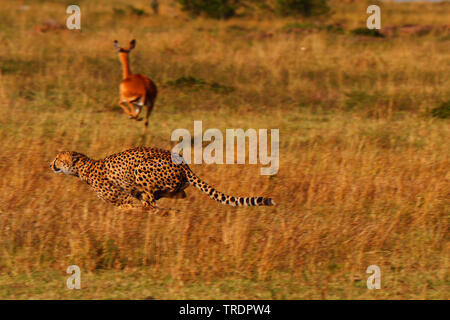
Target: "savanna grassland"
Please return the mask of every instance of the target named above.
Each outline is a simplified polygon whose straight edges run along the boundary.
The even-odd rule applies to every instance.
[[[350,30],[365,27],[367,3],[331,2],[332,15],[318,19],[281,18],[256,6],[238,17],[223,21],[189,17],[169,1],[162,1],[159,15],[152,14],[148,1],[134,1],[131,8],[126,1],[77,1],[82,11],[82,32],[39,28],[49,18],[65,25],[66,1],[2,1],[0,12],[0,299],[183,299],[447,299],[449,295],[449,254],[450,120],[433,117],[432,111],[450,99],[450,36],[447,28],[450,4],[382,3],[382,26],[431,25],[434,29],[424,34],[399,34],[382,38],[357,35]],[[75,178],[52,173],[48,165],[60,150],[76,150],[97,159],[139,144],[169,149],[176,143],[169,141],[173,130],[183,127],[193,132],[193,120],[203,120],[203,128],[255,128],[280,129],[280,169],[275,176],[260,176],[261,165],[190,165],[198,176],[227,194],[272,196],[277,206],[238,209],[220,205],[193,188],[187,189],[187,199],[161,199],[160,206],[177,209],[161,214],[137,210],[123,211],[99,200],[87,185]],[[160,89],[147,133],[143,135],[143,122],[130,121],[117,104],[121,69],[112,43],[116,38],[122,45],[135,37],[138,43],[131,55],[131,70],[151,77]],[[82,290],[66,289],[66,268],[73,263],[82,268]],[[381,290],[366,289],[366,268],[374,264],[381,267]]]

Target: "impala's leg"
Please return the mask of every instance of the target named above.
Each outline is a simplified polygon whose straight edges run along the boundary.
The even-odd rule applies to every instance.
[[[123,100],[121,100],[120,99],[119,104],[126,114],[130,116],[131,117],[133,117],[133,113],[130,112],[130,108],[125,104]]]
[[[149,120],[148,120],[151,113],[153,109],[154,105],[154,100],[150,99],[149,98],[149,103],[147,107],[147,112],[146,116],[145,127],[149,126],[148,125]]]
[[[143,120],[138,118],[140,113],[141,113],[142,107],[142,106],[141,102],[138,103],[133,106],[135,107],[134,110],[134,116],[135,120],[140,121],[138,120]]]
[[[132,100],[126,99],[127,102],[130,108],[130,116],[133,118],[137,121],[141,121],[143,119],[139,118],[138,117],[138,116],[140,112],[140,108],[136,107],[137,111],[135,110],[135,106],[133,105]]]
[[[147,104],[146,97],[147,96],[142,96],[137,102],[135,105],[134,111],[135,111],[134,115],[136,120],[138,120],[138,117],[142,110],[142,107]]]

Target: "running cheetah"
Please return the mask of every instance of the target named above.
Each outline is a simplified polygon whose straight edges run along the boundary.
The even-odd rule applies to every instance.
[[[53,161],[51,167],[55,173],[62,173],[75,176],[86,182],[97,193],[98,197],[104,200],[122,208],[136,207],[134,203],[137,198],[145,209],[156,208],[156,201],[162,197],[177,198],[182,198],[186,197],[184,189],[191,185],[204,192],[212,199],[224,204],[235,206],[270,206],[275,204],[271,198],[259,197],[242,197],[230,196],[216,190],[196,176],[185,162],[177,160],[176,156],[172,157],[171,152],[164,150],[153,148],[137,147],[112,155],[100,160],[94,160],[78,152],[68,151],[59,153]],[[178,160],[183,159],[179,156]]]

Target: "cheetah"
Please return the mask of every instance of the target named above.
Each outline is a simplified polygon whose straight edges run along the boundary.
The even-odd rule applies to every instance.
[[[261,197],[244,197],[230,196],[218,191],[196,176],[181,157],[165,150],[155,148],[137,147],[111,155],[101,160],[94,160],[81,153],[70,151],[65,151],[58,154],[51,164],[51,169],[56,173],[62,173],[78,177],[89,185],[97,194],[99,198],[125,209],[137,207],[136,202],[141,204],[137,206],[148,209],[157,208],[156,201],[163,197],[172,198],[186,198],[185,190],[190,184],[205,193],[212,199],[226,205],[237,206],[271,206],[275,204],[271,198]]]

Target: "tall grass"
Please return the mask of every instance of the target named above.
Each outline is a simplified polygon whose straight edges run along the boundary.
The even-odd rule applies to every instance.
[[[363,4],[352,8],[336,3],[331,23],[343,23],[346,32],[336,33],[322,29],[311,32],[287,32],[285,26],[296,23],[293,19],[238,18],[227,21],[188,20],[169,3],[162,3],[159,16],[144,15],[138,17],[114,13],[113,8],[126,8],[126,2],[82,2],[82,32],[58,31],[42,34],[34,32],[32,27],[50,17],[65,22],[65,8],[56,2],[29,1],[29,11],[21,11],[16,1],[6,2],[0,16],[0,272],[9,274],[11,283],[21,275],[54,269],[63,274],[68,265],[75,264],[94,276],[101,270],[144,271],[147,278],[175,280],[176,286],[235,279],[271,284],[271,290],[282,290],[284,295],[273,294],[270,298],[447,298],[449,259],[448,232],[449,194],[449,121],[432,118],[429,111],[449,98],[449,37],[444,33],[370,40],[346,31],[365,24]],[[203,120],[203,128],[280,128],[280,171],[275,177],[259,176],[259,165],[192,165],[193,171],[220,190],[237,195],[269,195],[278,203],[275,207],[238,209],[222,206],[191,188],[185,200],[161,199],[160,206],[178,209],[164,216],[153,212],[121,211],[101,201],[78,179],[53,174],[48,165],[59,150],[76,150],[98,159],[138,144],[171,149],[170,134],[175,128],[193,129],[193,120]],[[161,89],[146,137],[142,138],[143,125],[128,119],[117,105],[121,69],[111,41],[127,41],[136,37],[137,47],[131,54],[131,69],[152,78]],[[447,4],[385,4],[383,21],[410,22],[412,15],[425,23],[444,24],[450,8]],[[365,288],[366,268],[373,263],[382,267],[382,291],[370,291]],[[214,85],[184,86],[177,79],[202,79],[198,83],[216,84],[233,90],[214,90]],[[295,288],[309,288],[300,295]],[[146,8],[144,0],[135,7]],[[279,286],[289,286],[287,293]],[[206,297],[215,298],[212,290]]]

